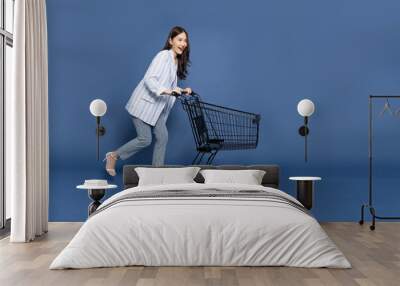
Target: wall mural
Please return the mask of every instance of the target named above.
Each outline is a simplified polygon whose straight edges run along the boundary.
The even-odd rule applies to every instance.
[[[280,188],[289,194],[296,195],[296,186],[289,176],[313,176],[322,178],[315,190],[312,213],[322,221],[359,221],[360,204],[366,200],[368,185],[368,118],[367,107],[369,94],[397,94],[400,89],[399,36],[393,27],[400,26],[399,1],[334,1],[327,3],[316,0],[302,1],[255,1],[234,3],[223,1],[182,2],[177,0],[149,2],[125,1],[114,4],[104,0],[80,1],[48,1],[50,161],[50,221],[81,221],[87,218],[87,206],[90,202],[86,192],[75,190],[76,186],[89,179],[104,179],[118,188],[107,191],[105,198],[121,190],[123,164],[166,164],[189,165],[200,160],[214,164],[277,164],[281,167]],[[400,134],[384,117],[373,145],[377,150],[379,172],[373,180],[385,190],[374,206],[389,215],[397,215],[397,169],[400,153],[387,151],[397,149]],[[102,99],[107,105],[107,111],[101,118],[101,124],[107,131],[99,140],[99,160],[97,160],[97,124],[87,108],[94,99]],[[311,132],[305,137],[299,136],[298,129],[302,119],[297,111],[297,104],[303,99],[310,99],[316,107],[306,126]],[[224,137],[219,123],[228,122],[243,127]],[[189,95],[171,96],[182,92],[199,94],[199,104]],[[305,162],[305,138],[307,142],[307,162]],[[181,99],[194,100],[182,105]]]

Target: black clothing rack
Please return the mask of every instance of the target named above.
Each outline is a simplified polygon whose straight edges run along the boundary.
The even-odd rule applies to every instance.
[[[393,99],[400,99],[400,95],[369,95],[369,133],[368,137],[369,141],[369,193],[368,204],[361,205],[361,218],[359,222],[361,226],[364,222],[364,212],[365,208],[369,209],[370,213],[372,217],[372,225],[370,225],[370,230],[375,230],[375,223],[376,219],[385,220],[395,220],[400,219],[400,217],[386,216],[378,216],[373,205],[373,200],[372,196],[373,192],[373,137],[373,99],[387,99],[385,100]],[[385,107],[386,109],[386,104]]]

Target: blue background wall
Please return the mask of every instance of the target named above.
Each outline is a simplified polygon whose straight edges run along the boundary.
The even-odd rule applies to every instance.
[[[261,114],[260,144],[256,150],[223,153],[215,159],[215,164],[253,164],[276,163],[281,166],[281,188],[294,195],[294,184],[286,179],[293,175],[318,175],[324,178],[317,185],[314,213],[318,219],[325,221],[346,221],[359,219],[359,206],[367,197],[368,143],[368,94],[400,94],[400,1],[347,0],[265,1],[157,1],[53,0],[48,2],[50,149],[50,221],[80,221],[85,219],[89,200],[85,191],[74,190],[85,178],[106,178],[121,186],[121,175],[113,179],[106,176],[102,163],[95,160],[95,120],[89,113],[89,103],[97,97],[107,101],[108,111],[103,120],[108,132],[101,140],[102,154],[118,147],[136,135],[124,106],[135,86],[139,82],[152,58],[162,47],[170,28],[175,25],[182,25],[189,31],[192,50],[190,76],[181,86],[191,86],[207,101]],[[376,202],[380,214],[393,215],[399,208],[400,195],[398,175],[399,167],[400,118],[382,117],[376,124],[377,186],[379,190]],[[194,145],[188,121],[180,105],[176,103],[168,122],[170,136],[166,164],[189,164],[195,154]],[[296,110],[296,104],[303,98],[311,98],[317,106],[310,123],[310,162],[306,165],[303,160],[303,138],[296,132],[302,121]],[[124,163],[151,163],[152,147]],[[380,106],[374,112],[378,114],[384,102],[378,102]],[[400,107],[400,102],[393,102],[392,107]]]

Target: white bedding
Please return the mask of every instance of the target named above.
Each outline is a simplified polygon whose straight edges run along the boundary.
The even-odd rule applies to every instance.
[[[122,201],[115,204],[110,203],[134,192],[173,190],[193,190],[204,191],[208,189],[227,190],[261,190],[280,195],[298,203],[294,198],[278,190],[261,186],[232,184],[198,184],[194,183],[162,186],[145,186],[128,189],[111,197],[100,206],[103,210],[88,219],[65,249],[61,252],[51,264],[50,269],[105,267],[134,265],[157,266],[192,266],[196,265],[233,266],[283,266],[349,268],[350,264],[313,217],[292,206],[286,204],[254,198],[215,198],[211,197],[161,198]]]

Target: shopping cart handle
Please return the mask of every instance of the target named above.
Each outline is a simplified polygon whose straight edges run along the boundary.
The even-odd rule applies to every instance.
[[[179,97],[181,95],[177,93],[178,92],[173,91],[171,94],[171,96]]]
[[[181,94],[176,93],[178,92],[173,91],[171,94],[172,96],[179,97],[183,94],[188,94],[184,91],[183,90]],[[195,96],[199,95],[193,91],[188,95]]]

